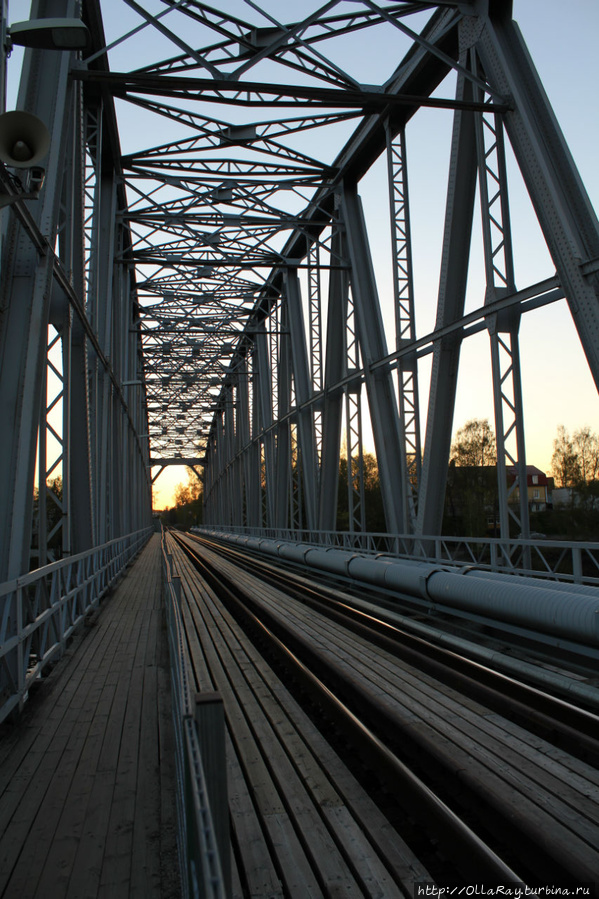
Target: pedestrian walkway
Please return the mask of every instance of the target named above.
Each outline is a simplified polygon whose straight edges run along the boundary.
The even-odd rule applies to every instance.
[[[20,719],[0,726],[0,898],[5,899],[78,899],[136,897],[140,899],[174,899],[180,895],[176,843],[174,744],[171,716],[168,646],[161,603],[160,540],[155,534],[111,595],[87,623],[53,671],[33,691]]]

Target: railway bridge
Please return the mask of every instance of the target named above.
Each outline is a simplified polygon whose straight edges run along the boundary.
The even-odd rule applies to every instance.
[[[570,770],[596,794],[593,667],[598,651],[599,543],[547,540],[531,526],[531,513],[539,507],[538,432],[578,407],[596,418],[599,381],[599,228],[594,208],[521,32],[511,0],[334,0],[302,3],[103,0],[33,0],[28,18],[1,0],[0,135],[0,717],[7,742],[34,717],[32,695],[65,668],[86,627],[106,621],[103,600],[119,586],[137,610],[131,572],[162,571],[169,624],[178,783],[179,869],[188,895],[395,895],[411,885],[456,876],[445,850],[438,859],[386,848],[380,804],[355,798],[384,857],[358,864],[349,847],[359,836],[330,836],[344,862],[320,867],[307,862],[327,850],[308,843],[299,810],[293,826],[263,815],[268,855],[245,853],[240,805],[230,812],[236,863],[231,874],[222,822],[219,766],[203,772],[221,739],[235,745],[239,795],[245,735],[224,685],[198,661],[203,653],[236,653],[230,635],[202,649],[201,598],[223,591],[239,627],[283,630],[272,608],[259,626],[232,609],[256,572],[216,585],[213,552],[257,554],[270,572],[282,563],[299,580],[326,576],[328,590],[397,606],[391,628],[433,615],[436,640],[489,666],[494,652],[527,656],[501,670],[571,699],[581,715],[563,723],[564,753],[572,752],[572,733],[589,731]],[[19,761],[0,794],[2,895],[83,895],[153,895],[135,865],[153,871],[155,895],[168,895],[164,870],[148,864],[147,827],[132,843],[146,853],[121,870],[118,846],[94,893],[81,858],[62,880],[54,843],[45,851],[55,867],[28,868],[19,832]],[[201,486],[204,582],[173,535],[155,536],[152,495],[172,468],[185,466]],[[481,420],[482,438],[467,470],[473,490],[484,481],[482,536],[470,537],[455,492],[454,432],[466,418]],[[494,832],[467,838],[463,821],[447,837],[459,856],[477,855],[476,871],[520,883],[520,855]],[[119,621],[147,649],[125,651],[142,668],[162,658],[152,601]],[[306,645],[327,638],[302,633],[287,648],[352,707],[339,673]],[[584,823],[570,840],[553,831],[592,882],[594,825]],[[533,854],[533,814],[517,832],[534,859],[524,873],[538,886],[545,856]],[[593,140],[592,102],[584,73],[572,101]],[[460,744],[451,762],[431,759],[432,780],[450,781],[468,750]],[[576,26],[582,49],[568,48],[567,65],[584,70],[585,22],[595,11],[585,10]],[[390,777],[380,795],[399,788],[390,745],[381,754]],[[335,782],[336,796],[370,774],[357,770]],[[439,823],[454,798],[448,789],[429,814]],[[295,799],[286,794],[272,803],[290,818]],[[152,694],[145,679],[127,709]],[[530,669],[551,668],[551,652],[558,670],[552,680]],[[572,28],[563,11],[546,28]],[[576,867],[559,855],[555,877]],[[315,759],[330,753],[312,734]],[[247,799],[255,819],[265,796]],[[64,824],[64,841],[86,824]],[[479,805],[509,814],[478,794]],[[272,852],[280,836],[288,855]],[[352,877],[333,887],[347,867]]]

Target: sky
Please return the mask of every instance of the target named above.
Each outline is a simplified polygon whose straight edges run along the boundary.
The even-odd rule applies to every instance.
[[[599,32],[599,1],[589,0],[514,0],[514,13],[595,209],[599,207],[599,169],[596,162],[599,143],[599,106],[596,93],[599,82],[599,56],[596,45]],[[520,333],[528,462],[546,471],[550,471],[553,440],[560,424],[572,431],[585,425],[599,431],[599,400],[565,301],[523,317]],[[442,218],[438,209],[444,205],[447,175],[447,149],[452,115],[424,112],[415,118],[408,134],[408,156],[416,281],[415,300],[417,330],[419,337],[433,328],[439,271],[438,256],[442,234]],[[553,268],[514,163],[508,166],[518,288],[553,275]],[[453,432],[471,418],[493,418],[488,338],[484,332],[463,345]],[[377,237],[381,175],[376,166],[361,186],[382,304],[386,306],[386,236]],[[174,486],[187,482],[187,470],[172,465],[156,480],[155,501],[157,509],[171,504]],[[386,47],[370,58],[364,51],[359,61],[366,76],[386,62],[393,49]],[[24,0],[11,0],[9,21],[29,18],[29,3]],[[426,359],[420,369],[421,415],[425,420],[428,383]],[[473,276],[466,305],[471,308],[481,305],[480,287]],[[117,7],[115,0],[102,2],[105,18],[114,24]],[[277,0],[277,14],[288,8],[292,19],[297,5]],[[9,81],[17,62],[9,60]],[[119,28],[125,27],[119,11]],[[234,10],[242,3],[231,0]]]

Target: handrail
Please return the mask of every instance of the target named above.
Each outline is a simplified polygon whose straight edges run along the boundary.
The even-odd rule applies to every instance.
[[[191,529],[198,532],[232,534],[258,539],[270,539],[309,544],[337,549],[352,550],[362,553],[390,556],[394,558],[461,566],[473,566],[488,571],[530,576],[569,583],[599,586],[599,542],[561,541],[542,538],[515,539],[438,536],[418,536],[411,534],[392,534],[380,532],[315,531],[305,529],[241,527],[228,525],[212,525]]]
[[[148,527],[73,556],[54,562],[0,585],[0,722],[16,709],[22,709],[32,685],[45,669],[62,655],[70,638],[91,609],[95,608],[117,578],[150,537],[154,528]]]
[[[210,694],[210,699],[216,699],[221,718],[214,729],[214,721],[207,722],[207,727],[202,728],[202,715],[197,698],[192,696],[191,666],[187,652],[181,615],[181,579],[174,571],[172,555],[167,549],[164,529],[161,537],[164,598],[168,629],[176,754],[178,834],[180,870],[183,896],[188,899],[199,895],[208,899],[227,899],[229,841],[227,827],[225,840],[222,839],[222,828],[218,828],[220,814],[228,822],[228,808],[216,809],[211,801],[213,781],[225,782],[226,770],[223,760],[225,752],[219,752],[219,771],[205,771],[205,754],[202,749],[208,731],[215,729],[217,739],[224,738],[224,720],[222,716],[222,702],[216,694]]]

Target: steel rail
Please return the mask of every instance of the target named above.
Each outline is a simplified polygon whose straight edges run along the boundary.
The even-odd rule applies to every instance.
[[[288,571],[280,572],[273,566],[218,543],[194,537],[198,541],[232,560],[238,565],[267,581],[320,613],[350,629],[364,638],[436,678],[530,729],[532,725],[544,738],[590,763],[599,765],[599,716],[574,704],[481,663],[405,630],[384,617],[384,608],[379,617],[353,606],[351,596],[321,585],[316,586],[305,579]]]
[[[523,884],[523,878],[512,870],[445,802],[388,747],[372,726],[360,717],[321,677],[313,660],[305,661],[300,645],[290,646],[286,635],[281,635],[246,604],[247,597],[241,598],[221,572],[217,572],[203,561],[183,542],[176,538],[179,545],[188,556],[206,581],[237,619],[242,619],[244,627],[255,631],[268,648],[286,668],[292,670],[292,676],[360,750],[370,768],[378,772],[388,787],[402,797],[402,803],[429,833],[433,831],[450,851],[452,859],[465,877],[509,884]]]
[[[582,857],[574,858],[568,846],[558,837],[539,836],[538,823],[526,808],[513,803],[509,805],[458,758],[453,758],[432,734],[406,725],[386,704],[377,691],[355,678],[348,678],[347,673],[323,651],[316,648],[308,638],[299,634],[279,613],[268,608],[250,591],[240,587],[218,566],[202,557],[194,562],[208,582],[245,626],[267,641],[269,650],[280,659],[293,661],[294,675],[304,680],[309,675],[307,684],[324,684],[324,690],[319,687],[319,700],[351,735],[368,759],[376,758],[376,762],[396,789],[400,783],[398,770],[379,749],[378,742],[403,765],[415,766],[431,784],[443,784],[443,789],[467,816],[474,815],[482,831],[505,846],[505,834],[509,832],[509,851],[514,853],[526,875],[538,881],[541,876],[559,882],[594,882],[593,861]],[[469,847],[482,864],[495,864],[491,856],[504,864],[486,842]],[[441,814],[438,810],[437,827],[450,826]],[[453,795],[451,784],[460,784],[459,796]],[[188,546],[185,550],[191,558],[198,555]],[[492,853],[485,863],[479,853]],[[457,825],[450,838],[455,841],[459,829]],[[458,841],[468,840],[461,831]],[[428,810],[429,826],[433,812]],[[375,741],[364,735],[373,733]],[[470,877],[473,872],[470,858]]]
[[[398,755],[402,762],[412,767],[429,783],[442,785],[442,793],[468,817],[473,815],[486,839],[495,840],[517,859],[516,865],[537,884],[546,878],[555,882],[593,882],[596,860],[583,853],[576,858],[561,833],[539,835],[539,822],[525,803],[507,803],[501,790],[490,788],[482,773],[466,765],[459,751],[456,758],[443,747],[434,733],[412,726],[396,715],[376,690],[353,678],[324,651],[317,648],[308,637],[300,635],[278,610],[266,606],[253,591],[241,587],[215,563],[202,558],[197,566],[204,577],[247,631],[268,641],[267,651],[273,652],[281,660],[297,660],[309,671],[307,690],[312,679],[325,685],[318,701],[325,704],[328,714],[338,720],[338,725],[349,731],[367,760],[376,759],[374,771],[383,771],[395,790],[398,785],[384,754],[380,754],[376,742],[365,743],[366,738],[358,732],[360,728],[380,741],[393,756]],[[294,677],[305,678],[294,666]],[[193,558],[196,553],[189,547],[185,551]],[[459,783],[459,794],[452,788]],[[441,818],[436,825],[442,827]]]

